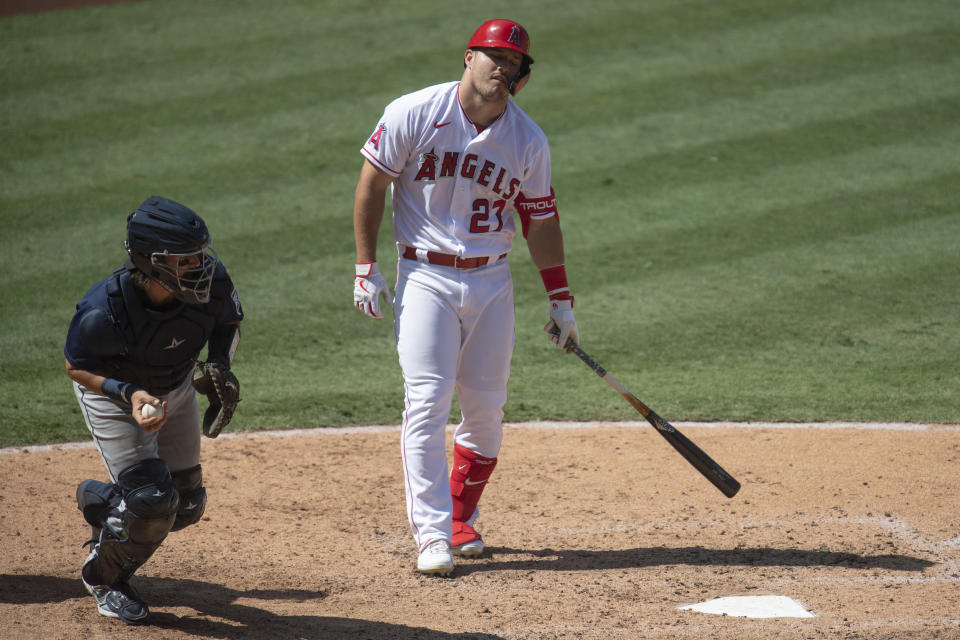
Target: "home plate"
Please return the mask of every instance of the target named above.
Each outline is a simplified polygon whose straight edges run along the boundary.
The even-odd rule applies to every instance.
[[[816,617],[798,602],[786,596],[767,595],[769,596],[735,596],[718,598],[696,604],[678,607],[682,610],[688,610],[706,613],[738,617],[759,618],[793,617],[802,618]]]

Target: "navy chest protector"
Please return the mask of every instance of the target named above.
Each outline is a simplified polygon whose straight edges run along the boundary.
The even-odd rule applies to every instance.
[[[107,310],[122,341],[122,353],[108,361],[111,370],[110,377],[132,382],[154,394],[165,394],[177,388],[191,372],[198,356],[210,337],[216,322],[209,305],[192,305],[180,304],[169,310],[156,310],[145,306],[125,269],[119,269],[108,281],[105,288]]]

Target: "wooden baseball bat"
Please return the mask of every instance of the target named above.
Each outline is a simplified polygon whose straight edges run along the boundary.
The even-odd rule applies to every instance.
[[[635,408],[686,460],[721,491],[728,498],[735,496],[741,487],[740,483],[735,479],[708,455],[679,431],[626,389],[595,360],[581,349],[576,343],[568,339],[565,349],[576,355]],[[553,331],[554,335],[558,335],[558,331]]]

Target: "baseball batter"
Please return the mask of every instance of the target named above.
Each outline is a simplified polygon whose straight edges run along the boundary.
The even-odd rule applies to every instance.
[[[497,463],[514,337],[513,285],[507,258],[516,232],[513,212],[518,211],[531,258],[540,271],[548,294],[550,320],[544,330],[560,332],[553,340],[558,345],[580,341],[565,271],[562,235],[551,180],[550,150],[544,133],[510,98],[527,85],[533,60],[527,31],[515,21],[497,19],[482,24],[471,37],[463,57],[464,69],[461,80],[429,87],[392,101],[363,147],[364,160],[355,194],[354,225],[356,248],[355,306],[369,317],[382,318],[381,301],[391,302],[389,288],[377,266],[376,247],[388,186],[392,190],[393,232],[399,254],[393,311],[398,354],[405,387],[405,408],[402,418],[402,460],[409,523],[419,550],[417,568],[421,573],[448,575],[453,569],[453,554],[480,555],[485,545],[475,527],[478,501]],[[454,436],[452,471],[447,466],[445,427],[455,392],[463,414]]]
[[[149,608],[128,581],[164,541],[168,533],[199,522],[207,499],[200,462],[200,430],[213,438],[231,417],[236,398],[213,397],[201,424],[195,386],[240,389],[229,369],[238,343],[242,309],[232,281],[211,247],[206,225],[194,211],[169,199],[151,196],[128,217],[126,247],[131,260],[91,287],[79,304],[68,331],[65,348],[66,365],[82,414],[105,463],[111,481],[85,480],[77,488],[78,507],[92,528],[92,549],[81,570],[82,583],[96,601],[99,613],[131,624],[145,622]],[[194,373],[195,360],[206,345],[209,359]]]

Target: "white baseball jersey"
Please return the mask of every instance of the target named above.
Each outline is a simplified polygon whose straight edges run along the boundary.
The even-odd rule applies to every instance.
[[[546,136],[535,122],[510,100],[500,118],[486,128],[479,128],[466,116],[458,97],[459,82],[455,81],[426,88],[399,98],[388,105],[376,129],[362,149],[363,155],[378,168],[397,178],[392,185],[394,238],[402,245],[466,257],[497,256],[510,251],[515,230],[512,212],[522,206],[533,218],[548,217],[556,213],[555,200],[551,192],[550,154]]]

